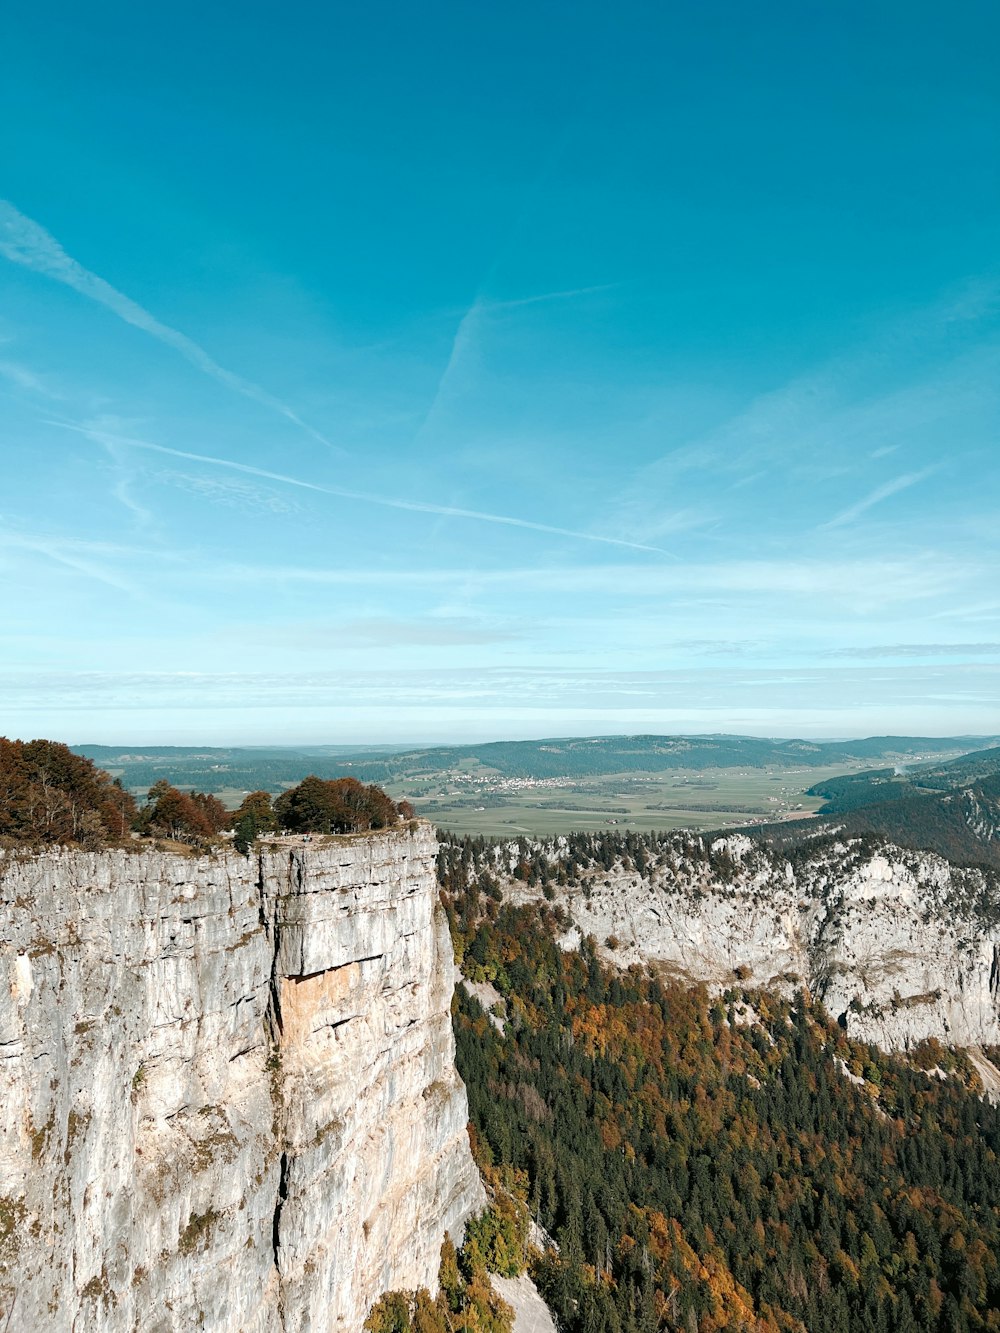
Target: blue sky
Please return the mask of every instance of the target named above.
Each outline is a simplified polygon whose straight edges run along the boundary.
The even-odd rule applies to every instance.
[[[0,733],[110,742],[416,741],[640,731],[723,731],[816,735],[1000,732],[1000,586],[997,582],[1000,390],[1000,12],[994,4],[515,4],[66,5],[5,15],[0,74],[0,430],[4,476],[0,498]]]

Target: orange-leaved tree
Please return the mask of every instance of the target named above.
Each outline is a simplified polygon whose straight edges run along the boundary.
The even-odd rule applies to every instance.
[[[126,790],[90,760],[71,751],[66,745],[45,739],[24,742],[0,737],[0,839],[31,844],[79,844],[93,848],[126,837],[135,813],[135,802]]]

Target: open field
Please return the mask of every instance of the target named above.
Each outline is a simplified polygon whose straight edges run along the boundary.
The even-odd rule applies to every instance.
[[[822,799],[805,795],[805,789],[825,778],[860,769],[842,764],[830,767],[742,769],[673,770],[665,774],[629,774],[582,778],[492,780],[450,777],[435,783],[403,780],[386,784],[394,797],[410,799],[420,815],[453,832],[490,835],[530,833],[544,835],[617,826],[639,830],[688,828],[711,829],[807,815],[820,807]]]

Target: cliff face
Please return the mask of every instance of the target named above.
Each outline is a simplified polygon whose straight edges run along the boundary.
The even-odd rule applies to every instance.
[[[996,877],[985,871],[955,868],[938,856],[886,847],[876,854],[853,845],[822,849],[791,864],[737,835],[716,842],[716,867],[679,852],[664,859],[645,877],[617,866],[588,873],[585,890],[556,889],[556,897],[573,922],[564,939],[568,946],[591,934],[618,964],[654,960],[693,979],[719,987],[734,986],[737,968],[750,985],[808,986],[853,1035],[893,1050],[931,1036],[955,1045],[1000,1044],[1000,896]],[[517,899],[527,891],[511,878],[506,891]],[[719,868],[725,855],[731,863],[724,872]]]
[[[5,1333],[194,1330],[356,1330],[382,1290],[434,1284],[444,1231],[456,1234],[483,1194],[466,1139],[466,1094],[454,1068],[450,1007],[455,972],[434,878],[435,835],[423,824],[413,832],[275,843],[259,857],[197,857],[155,852],[57,853],[0,862],[0,1305]]]

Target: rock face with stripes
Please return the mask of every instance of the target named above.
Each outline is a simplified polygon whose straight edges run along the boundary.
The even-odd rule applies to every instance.
[[[570,949],[588,935],[615,965],[655,964],[680,977],[723,991],[736,985],[775,987],[790,992],[805,984],[854,1037],[891,1049],[904,1049],[929,1037],[960,1047],[1000,1045],[1000,875],[992,869],[954,866],[935,854],[853,840],[802,848],[793,862],[738,833],[715,839],[707,859],[708,842],[690,834],[678,834],[641,873],[620,863],[589,868],[578,886],[549,890],[569,923],[561,942]],[[542,893],[507,873],[501,875],[505,893],[517,902]]]
[[[398,832],[315,839],[276,839],[248,859],[232,851],[208,857],[156,851],[60,852],[0,860],[0,1315],[4,1333],[148,1331],[358,1330],[373,1301],[386,1289],[434,1286],[443,1234],[457,1236],[484,1195],[468,1148],[466,1092],[456,1073],[450,1015],[454,970],[446,925],[436,898],[434,831],[420,824]]]

